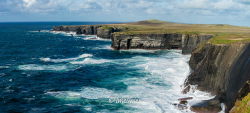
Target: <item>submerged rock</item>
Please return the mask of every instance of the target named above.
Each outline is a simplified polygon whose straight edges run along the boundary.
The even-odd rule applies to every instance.
[[[193,97],[185,97],[187,98],[183,98],[177,99],[180,101],[185,101],[193,99]]]
[[[173,104],[174,106],[180,110],[187,110],[188,108],[187,104]]]
[[[185,97],[187,98],[182,98],[178,99],[179,101],[178,105],[177,103],[173,104],[174,106],[181,110],[187,110],[188,108],[188,100],[190,100],[194,98],[192,97]]]

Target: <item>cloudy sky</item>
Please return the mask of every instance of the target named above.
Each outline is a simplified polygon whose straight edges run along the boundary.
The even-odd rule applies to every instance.
[[[227,24],[250,26],[250,0],[0,0],[0,22],[13,21],[119,21],[117,22],[126,21],[134,21],[150,19],[158,19],[167,21],[187,23]]]

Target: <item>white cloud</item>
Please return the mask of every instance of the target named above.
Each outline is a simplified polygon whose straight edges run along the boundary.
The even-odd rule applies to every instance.
[[[23,0],[23,6],[27,8],[30,7],[38,1],[34,0]]]
[[[209,7],[208,4],[209,6],[209,1],[207,0],[182,0],[184,1],[180,1],[176,4],[181,8],[187,8],[200,9],[204,9]]]
[[[13,11],[25,13],[25,12],[32,13],[56,13],[54,12],[63,13],[67,12],[74,13],[84,14],[89,13],[89,14],[100,13],[104,13],[102,14],[109,13],[120,14],[141,15],[146,14],[150,15],[161,14],[166,14],[170,13],[178,15],[179,14],[193,14],[200,15],[198,14],[205,15],[219,15],[224,14],[224,15],[228,14],[232,12],[235,14],[249,14],[250,10],[250,5],[246,3],[250,3],[250,0],[22,0],[20,3],[20,0],[6,0],[9,6],[11,11]]]

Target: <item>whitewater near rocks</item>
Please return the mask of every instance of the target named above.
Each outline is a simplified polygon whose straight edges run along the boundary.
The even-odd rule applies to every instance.
[[[16,111],[27,112],[55,112],[60,111],[69,112],[100,112],[104,113],[129,112],[147,113],[151,112],[158,113],[181,113],[192,112],[188,109],[181,110],[172,104],[179,103],[178,99],[185,97],[194,97],[189,103],[188,107],[192,104],[199,102],[201,100],[210,99],[214,97],[210,94],[195,90],[186,94],[181,93],[185,79],[190,73],[190,69],[188,63],[191,55],[183,55],[180,50],[125,50],[117,51],[110,48],[111,40],[103,40],[95,36],[77,35],[73,33],[66,33],[62,32],[58,33],[48,31],[54,24],[50,24],[45,28],[41,27],[42,25],[38,23],[29,28],[28,26],[24,31],[17,31],[17,34],[5,39],[0,40],[10,42],[14,40],[21,43],[14,45],[6,44],[2,47],[9,48],[4,50],[0,56],[2,60],[9,59],[1,62],[0,67],[1,85],[1,96],[10,99],[1,102],[2,105],[8,103],[7,107],[1,106],[1,111],[5,112],[11,110],[14,105],[18,108]],[[116,102],[117,99],[127,99],[131,101],[124,102],[124,100]],[[39,29],[45,29],[44,31],[38,32],[30,32]],[[15,29],[8,28],[10,31]],[[12,101],[16,99],[15,103]]]

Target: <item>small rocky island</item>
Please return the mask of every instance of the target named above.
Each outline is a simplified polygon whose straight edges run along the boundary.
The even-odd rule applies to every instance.
[[[183,93],[190,91],[190,85],[197,85],[199,90],[209,92],[217,96],[214,99],[208,100],[196,105],[192,106],[191,110],[195,112],[217,112],[221,110],[220,103],[224,103],[226,107],[226,112],[237,113],[250,113],[250,28],[244,27],[220,24],[213,25],[211,24],[183,24],[167,22],[156,20],[146,20],[148,21],[143,21],[131,23],[112,24],[102,25],[91,25],[69,26],[57,26],[53,28],[53,31],[63,31],[68,32],[72,31],[78,34],[95,35],[99,37],[112,40],[112,48],[116,50],[125,49],[181,49],[183,54],[191,54],[191,58],[189,62],[192,71],[184,83],[186,87],[183,91]]]

